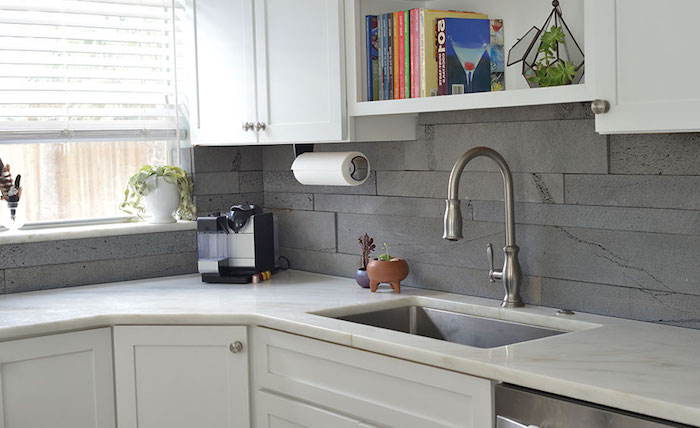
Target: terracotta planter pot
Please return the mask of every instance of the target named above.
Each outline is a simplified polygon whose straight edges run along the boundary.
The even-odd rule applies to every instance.
[[[370,261],[367,267],[367,271],[370,281],[370,289],[372,292],[376,292],[379,283],[387,283],[398,293],[400,293],[400,282],[407,277],[409,270],[407,262],[402,259],[396,258],[389,261],[380,261],[375,259]]]

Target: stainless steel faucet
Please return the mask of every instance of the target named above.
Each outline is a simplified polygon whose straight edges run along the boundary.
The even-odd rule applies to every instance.
[[[459,184],[462,173],[467,164],[473,159],[481,156],[490,158],[498,165],[504,182],[505,222],[506,243],[504,249],[505,261],[502,269],[494,269],[493,248],[491,243],[487,244],[487,256],[489,260],[489,280],[493,283],[497,280],[502,280],[506,293],[501,306],[508,308],[522,307],[524,304],[520,296],[520,289],[522,282],[522,275],[518,255],[519,249],[515,241],[514,207],[512,175],[509,167],[505,160],[498,152],[486,147],[476,147],[464,153],[455,164],[451,172],[449,180],[448,197],[446,201],[446,209],[444,219],[444,230],[443,239],[454,241],[462,239],[462,219],[459,195]]]

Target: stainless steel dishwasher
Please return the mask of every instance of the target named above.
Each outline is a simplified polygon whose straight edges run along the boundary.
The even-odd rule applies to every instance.
[[[689,426],[647,417],[567,398],[506,384],[498,384],[495,392],[496,404],[497,428],[663,428],[692,428]]]

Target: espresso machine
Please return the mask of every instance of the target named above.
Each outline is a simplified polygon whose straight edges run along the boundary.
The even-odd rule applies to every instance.
[[[218,213],[197,218],[198,268],[204,283],[250,283],[253,275],[265,272],[272,274],[278,272],[279,248],[277,233],[277,219],[275,213],[263,213],[262,209],[255,205],[235,205],[225,214]]]

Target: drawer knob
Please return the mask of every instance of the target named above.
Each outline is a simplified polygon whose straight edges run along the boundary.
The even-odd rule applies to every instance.
[[[597,99],[591,102],[591,109],[594,114],[601,114],[608,113],[610,110],[610,103],[605,100]]]
[[[241,352],[243,349],[243,344],[239,341],[235,341],[229,345],[229,350],[233,353],[235,354]]]
[[[265,130],[267,125],[266,124],[265,122],[257,122],[255,125],[255,130],[258,132],[262,130],[263,131]]]
[[[253,123],[249,122],[244,122],[242,125],[242,127],[243,131],[247,131],[245,132],[252,130],[255,126]]]

